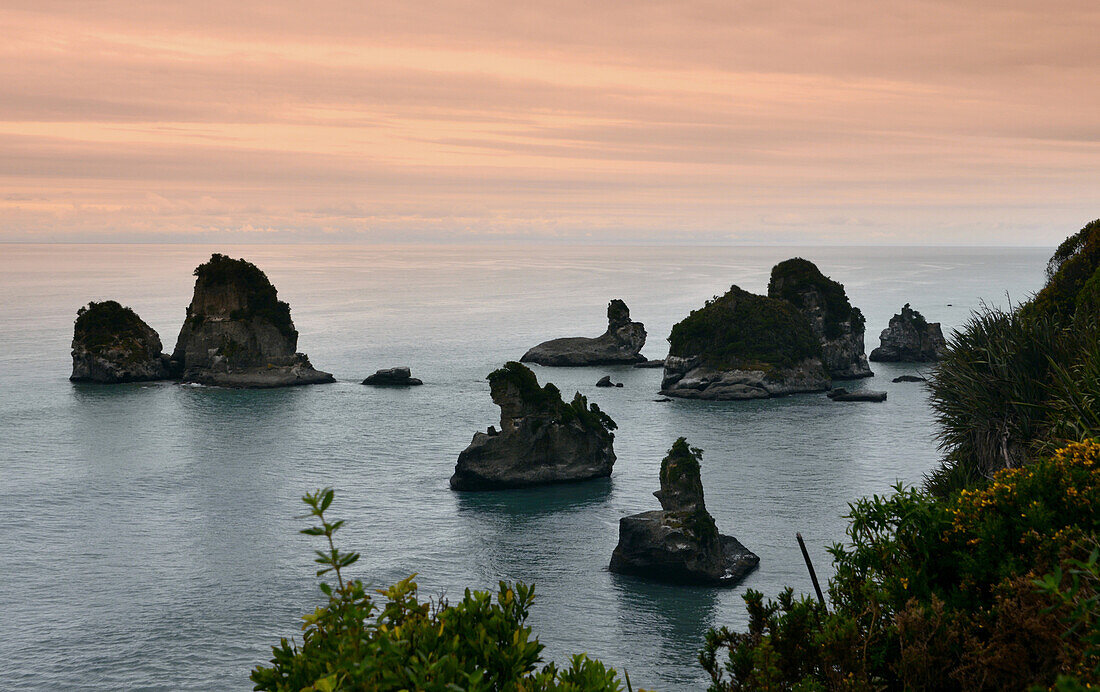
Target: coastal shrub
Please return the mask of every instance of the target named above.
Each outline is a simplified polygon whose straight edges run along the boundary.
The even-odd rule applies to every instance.
[[[796,257],[779,263],[772,268],[768,289],[768,297],[787,301],[797,306],[802,304],[801,294],[808,289],[815,290],[823,300],[826,316],[824,324],[825,337],[829,339],[839,338],[844,332],[843,324],[850,320],[852,328],[856,331],[861,331],[865,324],[865,319],[860,310],[850,304],[843,285],[823,275],[815,264],[811,261]]]
[[[316,551],[317,575],[333,574],[337,582],[319,584],[328,601],[304,618],[302,645],[284,639],[273,650],[272,666],[259,666],[250,674],[256,689],[283,692],[384,691],[414,690],[487,692],[492,691],[620,692],[623,688],[616,671],[582,654],[573,656],[564,670],[551,663],[539,669],[543,648],[526,622],[534,596],[533,586],[501,582],[496,593],[467,590],[459,602],[420,600],[414,575],[372,595],[360,581],[345,578],[344,570],[356,562],[360,554],[339,551],[332,538],[345,522],[328,520],[325,515],[335,497],[332,489],[323,489],[302,498],[319,524],[306,529],[301,533],[325,538],[324,549]]]
[[[131,360],[137,360],[147,357],[141,342],[145,337],[146,325],[132,309],[112,300],[91,303],[78,309],[74,327],[74,338],[93,352],[100,352],[113,347],[124,349]]]
[[[805,359],[820,356],[821,348],[805,317],[790,303],[749,293],[732,285],[727,293],[706,302],[704,307],[692,311],[685,319],[673,326],[669,339],[669,354],[675,356],[700,356],[704,363],[719,369],[741,368],[766,370],[793,367]]]
[[[1024,309],[1028,315],[1049,315],[1061,319],[1069,318],[1076,314],[1079,303],[1096,310],[1097,287],[1100,281],[1100,218],[1087,224],[1079,231],[1062,242],[1049,261],[1047,268],[1047,283]]]
[[[836,575],[829,581],[829,607],[786,590],[774,602],[751,590],[745,597],[750,618],[748,632],[711,631],[699,660],[712,678],[711,690],[784,689],[1025,689],[1031,685],[1053,686],[1060,675],[1086,684],[1100,682],[1095,666],[1096,582],[1075,572],[1095,547],[1100,514],[1100,442],[1071,443],[1023,468],[999,471],[988,485],[941,500],[921,490],[897,488],[891,496],[866,498],[850,505],[849,544],[830,548]]]
[[[617,428],[616,422],[595,403],[589,405],[586,397],[577,392],[571,402],[565,403],[558,388],[550,382],[540,387],[534,373],[527,366],[515,361],[508,361],[505,365],[489,374],[487,378],[492,386],[499,386],[507,384],[514,386],[525,407],[529,409],[548,413],[554,420],[562,422],[578,421],[586,430],[599,431],[609,434]]]
[[[278,300],[277,290],[271,283],[265,273],[255,265],[243,259],[234,259],[215,252],[207,262],[198,266],[194,271],[198,281],[208,287],[231,286],[244,293],[244,308],[231,312],[230,317],[236,320],[262,319],[272,324],[288,339],[297,339],[297,332],[293,326],[289,306],[286,302]]]

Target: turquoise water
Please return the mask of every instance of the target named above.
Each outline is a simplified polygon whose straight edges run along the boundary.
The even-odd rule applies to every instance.
[[[894,482],[917,483],[938,459],[929,409],[921,385],[889,382],[918,366],[872,364],[877,377],[854,384],[890,392],[884,404],[838,404],[818,394],[755,402],[654,401],[662,371],[625,368],[533,369],[568,394],[580,390],[618,421],[616,470],[609,480],[546,489],[457,495],[446,486],[457,456],[475,432],[498,422],[499,412],[489,399],[485,374],[545,338],[602,333],[607,300],[622,297],[650,333],[645,355],[664,357],[670,325],[731,284],[763,293],[772,264],[791,256],[806,256],[839,281],[867,317],[869,352],[891,315],[907,302],[950,331],[980,303],[1022,299],[1040,286],[1049,249],[831,248],[449,247],[0,245],[0,621],[0,686],[15,689],[249,690],[248,673],[281,637],[299,634],[299,615],[319,604],[308,537],[298,535],[301,493],[328,484],[339,489],[334,514],[348,520],[341,547],[363,552],[354,575],[381,588],[416,571],[424,595],[459,594],[466,587],[491,588],[501,579],[536,582],[537,599],[531,622],[553,660],[581,650],[628,671],[635,686],[664,690],[698,689],[706,685],[695,657],[708,627],[746,623],[741,595],[747,587],[773,595],[786,585],[811,589],[793,533],[802,531],[820,574],[829,572],[825,546],[842,538],[848,501],[888,490]],[[190,271],[213,251],[246,257],[264,269],[292,308],[302,350],[339,380],[336,384],[271,391],[238,391],[167,384],[103,386],[69,384],[72,322],[81,303],[111,298],[132,306],[172,349],[194,283]],[[707,504],[722,532],[733,534],[761,557],[760,569],[735,590],[671,587],[613,575],[606,570],[622,516],[655,508],[660,458],[680,434],[704,449],[703,476]],[[406,390],[370,388],[357,383],[378,368],[405,364],[427,385]],[[593,384],[604,373],[625,384],[621,389],[596,389]]]

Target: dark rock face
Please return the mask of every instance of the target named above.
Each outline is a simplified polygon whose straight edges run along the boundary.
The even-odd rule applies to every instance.
[[[581,481],[610,475],[616,458],[613,449],[615,422],[594,404],[589,406],[585,397],[578,392],[571,403],[566,404],[555,386],[549,383],[540,388],[533,372],[519,363],[510,362],[488,376],[492,399],[501,409],[500,430],[497,434],[475,433],[471,444],[460,454],[450,485],[453,490],[496,490],[546,484]]]
[[[622,300],[616,299],[610,302],[607,309],[608,327],[604,334],[595,338],[579,337],[561,338],[542,343],[528,350],[521,359],[521,362],[530,362],[548,366],[583,366],[617,364],[629,364],[646,360],[639,354],[646,341],[646,332],[642,323],[630,321],[629,309]]]
[[[366,385],[385,386],[414,386],[423,384],[422,380],[411,377],[411,371],[409,367],[396,367],[388,369],[381,369],[372,375],[364,379],[362,384]]]
[[[613,383],[610,375],[606,375],[599,379],[595,384],[596,387],[621,387],[624,385],[621,383]]]
[[[887,328],[882,331],[880,337],[880,346],[871,352],[870,357],[871,361],[888,362],[928,362],[940,360],[947,347],[940,323],[928,323],[918,311],[912,310],[907,303],[899,313],[892,317]]]
[[[665,359],[661,394],[675,397],[722,400],[764,398],[795,393],[825,391],[831,382],[821,360],[821,345],[802,315],[790,303],[748,293],[733,285],[725,295],[715,298],[673,327],[670,337],[670,355]]]
[[[904,375],[896,377],[891,381],[895,383],[912,382],[926,382],[927,378],[919,376],[907,375]]]
[[[209,261],[195,269],[196,281],[194,295],[172,357],[180,369],[182,381],[231,387],[273,387],[332,382],[332,375],[313,368],[305,354],[296,352],[298,335],[291,319],[288,303],[278,300],[276,290],[261,270],[247,261],[214,254]]]
[[[619,542],[613,553],[609,568],[613,572],[636,575],[666,582],[731,586],[736,585],[759,564],[759,558],[733,537],[719,534],[713,519],[705,508],[699,468],[702,451],[689,446],[684,438],[679,438],[662,462],[660,475],[661,489],[654,493],[663,509],[625,517],[620,520]]]
[[[864,345],[865,320],[860,310],[851,305],[841,284],[824,276],[812,262],[801,258],[792,258],[776,265],[772,270],[768,291],[769,297],[790,302],[806,317],[815,336],[820,340],[822,360],[832,379],[850,379],[874,376],[869,367]]]
[[[663,368],[665,360],[660,360],[654,359],[652,360],[645,360],[635,363],[633,367],[638,368]]]
[[[842,388],[837,388],[828,392],[827,397],[833,401],[844,402],[882,402],[887,400],[887,392],[883,391],[863,390],[854,392],[850,392]]]
[[[114,301],[92,302],[78,310],[72,345],[73,369],[70,380],[103,383],[119,383],[170,379],[169,357],[161,352],[162,344],[159,335],[131,309]]]

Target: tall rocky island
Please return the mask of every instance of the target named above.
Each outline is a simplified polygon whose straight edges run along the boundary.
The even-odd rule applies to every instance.
[[[815,264],[802,258],[792,258],[779,263],[772,270],[768,288],[768,297],[788,301],[805,316],[812,331],[821,344],[821,360],[833,379],[850,379],[874,376],[869,367],[864,345],[865,319],[860,310],[850,304],[843,285],[823,275]]]
[[[540,388],[533,372],[518,362],[510,362],[488,375],[492,400],[501,408],[500,432],[491,427],[486,433],[475,433],[472,442],[460,455],[450,485],[453,490],[494,490],[555,483],[580,481],[610,476],[616,458],[613,449],[615,422],[595,404],[589,405],[584,397],[578,392],[571,403],[564,402],[558,389],[550,382]]]
[[[640,352],[645,343],[647,334],[642,323],[630,321],[629,307],[621,299],[613,299],[607,307],[608,327],[604,334],[596,338],[580,337],[561,338],[541,343],[527,351],[521,358],[521,362],[530,362],[548,366],[582,366],[620,364],[631,364],[645,361]]]
[[[905,304],[899,313],[892,317],[887,328],[880,333],[880,346],[871,352],[870,357],[871,361],[888,362],[930,362],[939,360],[947,349],[947,344],[942,332],[940,323],[928,323],[920,312],[911,309],[910,304]]]
[[[161,352],[162,344],[159,335],[130,308],[110,300],[101,302],[92,302],[78,310],[72,345],[73,369],[70,380],[80,382],[115,383],[163,380],[171,376],[168,356]]]
[[[194,294],[172,356],[183,381],[230,387],[264,388],[332,382],[332,375],[313,368],[305,354],[296,352],[298,336],[291,319],[289,304],[278,299],[276,290],[262,270],[247,261],[214,253],[210,260],[195,269],[196,280]]]
[[[734,586],[758,565],[760,559],[733,537],[719,534],[712,516],[706,510],[700,476],[701,449],[691,448],[682,436],[675,442],[662,462],[660,473],[660,490],[654,493],[663,509],[625,517],[620,520],[618,545],[613,552],[609,568],[613,572],[636,575],[669,582]]]
[[[673,327],[669,338],[670,348],[666,359],[661,391],[664,395],[688,398],[723,400],[764,398],[802,392],[817,392],[827,390],[831,381],[822,361],[822,346],[806,318],[790,302],[752,294],[733,285],[726,294],[709,301]]]

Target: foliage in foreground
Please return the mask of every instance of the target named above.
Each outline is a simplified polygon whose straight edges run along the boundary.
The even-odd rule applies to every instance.
[[[796,598],[789,588],[774,602],[751,590],[746,596],[750,618],[748,633],[712,629],[700,660],[712,679],[714,692],[757,689],[848,690],[895,689],[964,690],[1025,689],[1031,685],[1070,690],[1076,685],[1100,682],[1097,654],[1100,643],[1100,604],[1096,537],[1100,524],[1100,441],[1072,444],[1023,468],[1000,471],[986,487],[962,492],[947,501],[916,489],[898,489],[894,495],[861,500],[851,505],[850,546],[836,545],[831,549],[836,573],[829,586],[831,609],[809,598]]]
[[[337,584],[319,584],[329,601],[304,618],[302,646],[284,639],[273,650],[272,667],[258,666],[251,674],[256,689],[283,692],[329,692],[341,690],[517,691],[618,692],[623,689],[616,671],[582,654],[573,656],[568,668],[560,670],[552,663],[539,669],[543,647],[525,624],[534,596],[533,586],[500,584],[497,594],[467,590],[459,603],[419,600],[413,576],[371,596],[359,580],[345,580],[343,570],[357,561],[359,554],[337,550],[332,537],[344,521],[328,521],[324,514],[333,501],[334,491],[326,488],[302,498],[319,524],[301,532],[326,538],[327,550],[317,550],[318,576],[333,572]]]

